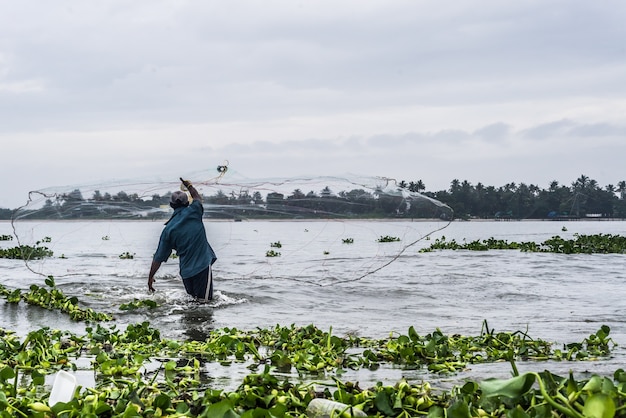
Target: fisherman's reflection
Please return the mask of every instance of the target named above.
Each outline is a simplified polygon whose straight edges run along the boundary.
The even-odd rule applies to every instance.
[[[188,340],[199,341],[204,341],[209,337],[210,332],[214,330],[213,317],[213,308],[203,304],[198,304],[196,305],[192,305],[181,313],[181,329]]]

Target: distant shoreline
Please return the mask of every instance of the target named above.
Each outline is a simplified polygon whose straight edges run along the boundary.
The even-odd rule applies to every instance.
[[[262,221],[267,222],[355,222],[363,221],[370,222],[433,222],[446,223],[450,221],[433,218],[331,218],[290,219],[278,218],[254,218],[237,220],[220,218],[208,218],[204,217],[202,221],[209,222],[227,222],[238,223]],[[626,218],[599,218],[591,217],[589,218],[565,219],[508,219],[504,220],[500,219],[488,219],[484,218],[466,219],[455,219],[450,222],[503,222],[507,223],[522,222],[563,222],[567,223],[578,222],[625,222]],[[144,218],[117,218],[113,219],[97,218],[92,219],[25,219],[14,221],[19,223],[64,222],[62,223],[81,222],[94,222],[98,223],[107,222],[166,222],[167,218],[152,219]],[[0,223],[11,223],[11,219],[1,219]]]

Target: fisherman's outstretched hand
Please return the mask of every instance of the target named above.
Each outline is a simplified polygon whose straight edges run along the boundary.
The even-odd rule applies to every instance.
[[[183,185],[187,188],[190,186],[191,186],[191,182],[188,180],[184,180],[181,176],[180,179]]]

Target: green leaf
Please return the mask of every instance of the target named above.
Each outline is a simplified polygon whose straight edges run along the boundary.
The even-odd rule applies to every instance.
[[[227,398],[221,401],[210,405],[203,414],[203,416],[210,417],[238,417],[240,416],[233,411],[233,406]]]
[[[395,397],[394,405],[393,406],[394,410],[402,409],[403,403],[403,401],[401,397],[399,392],[398,392]]]
[[[478,383],[471,381],[464,384],[461,389],[461,392],[465,394],[471,395],[475,393],[478,388],[479,388]]]
[[[110,405],[103,401],[99,401],[98,406],[95,408],[94,413],[99,416],[109,412],[109,411],[113,411]]]
[[[140,417],[139,408],[138,406],[131,403],[129,403],[124,411],[122,415],[123,418],[129,418]]]
[[[480,383],[480,387],[484,397],[503,396],[510,398],[517,398],[528,392],[532,386],[535,380],[535,375],[528,373],[505,380],[499,379],[487,379]]]
[[[380,391],[382,392],[378,392],[374,401],[375,406],[379,411],[388,416],[394,416],[396,415],[393,408],[391,399],[390,394],[384,391]]]
[[[606,325],[602,325],[600,329],[596,334],[597,335],[600,337],[607,338],[610,333],[610,327]]]
[[[461,401],[457,401],[448,408],[446,415],[449,418],[470,418],[470,413],[469,408],[467,404]]]
[[[35,385],[40,386],[45,384],[45,375],[43,374],[38,370],[33,370],[31,374],[32,379],[32,383]]]
[[[626,382],[626,372],[621,368],[617,370],[616,370],[614,374],[614,379],[618,382],[622,383]]]
[[[189,405],[188,405],[185,403],[178,403],[176,406],[176,412],[179,414],[183,415],[188,413],[189,411]]]
[[[587,399],[584,405],[583,412],[583,416],[591,418],[610,418],[614,417],[616,408],[614,402],[610,396],[600,393],[598,393],[593,395]]]
[[[281,418],[285,416],[287,412],[287,406],[283,404],[277,404],[270,408],[269,411],[270,412],[272,417],[274,417]]]
[[[1,370],[0,371],[0,382],[6,382],[7,380],[12,379],[15,377],[15,372],[12,367],[6,366]]]
[[[584,391],[588,391],[593,393],[600,392],[602,388],[602,378],[597,375],[593,375],[583,387],[582,390]]]
[[[511,410],[507,411],[507,415],[506,413],[507,418],[528,418],[531,416],[528,414],[518,405],[517,407]]]
[[[411,340],[415,342],[419,341],[419,336],[413,326],[410,326],[408,333]]]
[[[428,412],[427,418],[443,418],[445,415],[445,411],[439,406],[434,405],[436,406],[431,407]]]
[[[161,410],[165,410],[171,406],[171,401],[170,397],[165,394],[162,393],[157,396],[156,397],[153,404],[154,406],[160,408]]]

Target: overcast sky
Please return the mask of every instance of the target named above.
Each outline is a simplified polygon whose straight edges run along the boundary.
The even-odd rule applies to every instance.
[[[532,0],[518,1],[482,0],[210,1],[106,0],[92,1],[0,0],[0,207],[16,207],[26,202],[28,190],[129,178],[170,178],[205,169],[213,176],[215,166],[228,159],[230,168],[249,178],[285,178],[303,175],[337,175],[348,173],[423,181],[429,191],[447,189],[454,178],[498,187],[511,182],[534,184],[546,189],[553,179],[568,186],[583,173],[603,186],[626,180],[626,2],[619,0]]]

